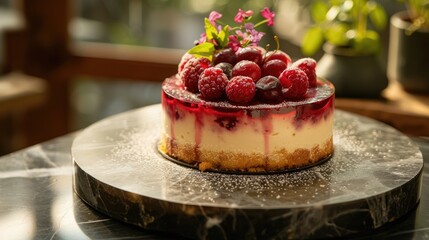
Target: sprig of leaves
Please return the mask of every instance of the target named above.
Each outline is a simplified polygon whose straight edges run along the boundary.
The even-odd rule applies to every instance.
[[[428,29],[429,31],[429,0],[406,0],[406,4],[408,9],[409,16],[412,22],[411,26],[407,29],[407,34],[411,34],[419,29]]]
[[[205,29],[206,41],[195,46],[188,51],[191,55],[192,54],[197,57],[203,57],[207,58],[211,60],[216,50],[224,48],[227,46],[229,41],[230,27],[226,24],[219,32],[216,28],[209,20],[208,18],[204,18],[205,25]]]
[[[224,24],[219,20],[223,15],[213,10],[210,14],[209,17],[204,19],[204,25],[205,31],[201,38],[196,45],[187,52],[197,57],[205,57],[212,61],[213,56],[216,51],[226,48],[230,48],[234,51],[241,47],[245,47],[249,45],[258,45],[264,33],[254,29],[265,23],[269,26],[273,26],[274,22],[275,13],[272,12],[266,7],[259,12],[264,19],[258,23],[254,24],[249,21],[252,19],[253,11],[250,10],[244,11],[240,8],[233,20],[239,25],[234,27]]]

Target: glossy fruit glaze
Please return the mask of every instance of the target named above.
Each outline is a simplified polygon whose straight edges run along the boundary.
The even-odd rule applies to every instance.
[[[309,121],[316,122],[334,109],[334,86],[329,82],[324,80],[318,79],[317,88],[309,88],[304,98],[291,100],[285,100],[281,102],[272,104],[268,103],[259,102],[255,100],[249,103],[243,104],[237,104],[226,101],[207,101],[201,98],[201,95],[192,93],[186,90],[184,85],[177,75],[164,80],[162,87],[162,101],[168,112],[177,119],[181,116],[175,116],[174,105],[179,105],[191,112],[200,111],[209,112],[221,116],[232,117],[238,115],[246,114],[255,118],[261,118],[266,113],[282,114],[295,112],[295,120],[298,126],[300,121]]]

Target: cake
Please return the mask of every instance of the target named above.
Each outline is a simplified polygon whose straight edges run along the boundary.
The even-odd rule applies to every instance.
[[[206,32],[195,46],[184,55],[179,65],[177,74],[164,80],[161,93],[162,109],[162,130],[159,145],[160,152],[167,157],[188,165],[198,167],[201,171],[264,172],[275,172],[299,169],[314,165],[330,157],[333,153],[333,130],[334,88],[331,83],[316,76],[316,61],[310,58],[304,58],[293,62],[288,54],[278,49],[267,51],[258,46],[261,35],[255,28],[258,24],[249,24],[254,12],[239,10],[234,20],[240,27],[220,26],[216,22],[222,15],[213,11],[205,21]],[[261,23],[273,24],[274,13],[265,7],[260,14],[265,18]]]

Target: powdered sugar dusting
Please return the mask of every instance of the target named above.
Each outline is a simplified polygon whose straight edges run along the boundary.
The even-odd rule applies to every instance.
[[[135,111],[131,114],[120,115],[102,121],[88,128],[76,139],[73,149],[73,154],[78,165],[94,177],[116,188],[153,198],[182,203],[212,206],[242,208],[279,208],[285,205],[299,207],[316,204],[328,204],[362,198],[385,191],[393,186],[403,184],[409,175],[420,169],[421,154],[416,146],[406,137],[401,135],[395,130],[372,120],[337,111],[335,115],[335,125],[334,140],[335,152],[332,159],[323,164],[301,171],[280,174],[260,175],[246,175],[203,172],[176,164],[163,158],[157,151],[157,146],[160,135],[160,105]]]

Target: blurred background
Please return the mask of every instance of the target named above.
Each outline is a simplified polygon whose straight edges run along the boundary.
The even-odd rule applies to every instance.
[[[251,9],[256,12],[266,6],[277,12],[275,28],[266,28],[264,41],[271,42],[275,34],[281,38],[281,48],[294,59],[303,57],[300,46],[305,31],[312,24],[309,12],[310,0],[236,0],[232,1],[222,0],[55,0],[0,0],[0,155],[83,128],[105,117],[128,110],[160,102],[160,84],[164,78],[175,73],[181,56],[204,31],[202,19],[213,10],[223,13],[225,19],[233,19],[238,8]],[[389,16],[403,9],[403,5],[391,0],[380,0]],[[389,28],[387,27],[381,34],[383,51],[381,55],[382,65],[386,66]],[[323,54],[321,50],[313,56],[317,61]],[[353,102],[352,106],[362,104]]]

